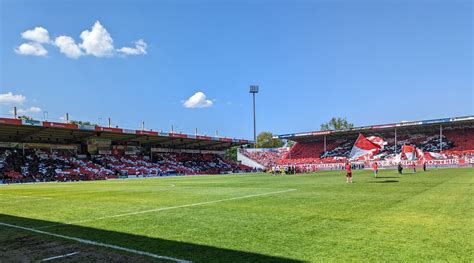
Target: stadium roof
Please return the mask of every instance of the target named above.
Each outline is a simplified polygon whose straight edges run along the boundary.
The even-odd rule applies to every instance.
[[[238,146],[252,143],[252,141],[241,139],[236,139],[224,137],[214,137],[198,135],[192,135],[180,133],[171,133],[142,130],[134,130],[86,125],[81,125],[42,121],[4,118],[0,118],[0,141],[4,142],[53,143],[62,144],[85,143],[87,140],[96,138],[109,139],[114,143],[119,143],[136,142],[143,146],[170,148],[210,150],[223,150],[233,146]]]
[[[334,130],[307,132],[286,134],[275,136],[275,138],[286,139],[292,140],[298,142],[317,141],[321,140],[325,137],[328,139],[334,139],[344,137],[356,137],[360,133],[367,133],[383,135],[394,135],[394,131],[396,130],[398,135],[409,134],[420,132],[429,132],[439,130],[441,125],[444,129],[456,128],[465,126],[470,127],[474,127],[474,116],[466,116],[464,117],[458,117],[437,119],[417,121],[412,121],[388,124],[376,125],[357,127],[349,129],[336,131]]]

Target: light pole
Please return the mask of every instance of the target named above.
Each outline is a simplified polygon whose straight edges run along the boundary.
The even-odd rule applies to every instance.
[[[258,92],[259,91],[259,87],[256,85],[251,85],[250,88],[250,92],[253,96],[253,117],[254,131],[253,129],[254,137],[254,148],[258,147],[257,146],[257,142],[256,127],[256,109],[255,100],[255,96]]]

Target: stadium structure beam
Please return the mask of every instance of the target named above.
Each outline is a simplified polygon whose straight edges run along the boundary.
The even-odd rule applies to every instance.
[[[38,134],[47,129],[49,128],[46,127],[44,127],[38,130],[35,130],[31,132],[21,136],[19,136],[15,139],[22,142],[26,139],[26,138],[34,136]]]
[[[195,142],[188,142],[185,144],[183,145],[186,145],[188,147],[196,147],[196,145],[199,149],[199,145],[200,146],[204,143],[206,143],[201,141],[197,141]],[[178,147],[180,146],[182,145],[178,145]]]
[[[145,137],[149,135],[145,135],[139,134],[141,135],[131,135],[131,136],[127,138],[117,139],[119,140],[114,140],[112,141],[120,143],[125,142],[129,142],[133,141],[137,139],[145,138]],[[137,141],[138,143],[138,140]]]
[[[197,141],[195,142],[185,142],[181,144],[174,145],[174,146],[179,148],[180,147],[197,147],[198,149],[202,148],[199,146],[212,147],[223,143],[219,141]]]
[[[173,146],[173,142],[177,141],[175,140],[151,140],[149,141],[138,141],[143,145],[157,147],[163,147],[167,148],[168,147]]]

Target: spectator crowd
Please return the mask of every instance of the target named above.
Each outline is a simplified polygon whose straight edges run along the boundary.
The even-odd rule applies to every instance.
[[[67,152],[53,152],[36,149],[21,150],[17,149],[0,149],[0,181],[6,183],[23,182],[71,181],[90,180],[101,180],[126,176],[156,176],[179,175],[214,174],[238,172],[246,168],[231,160],[225,160],[222,156],[215,154],[167,153],[155,153],[151,156],[133,155],[112,155],[80,156]]]

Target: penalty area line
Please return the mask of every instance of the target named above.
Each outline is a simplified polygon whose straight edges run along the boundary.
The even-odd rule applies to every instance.
[[[96,246],[113,249],[130,253],[153,258],[158,259],[166,260],[183,263],[186,262],[191,262],[191,261],[165,256],[160,255],[144,251],[137,250],[110,244],[80,238],[53,233],[32,228],[25,227],[4,223],[0,222],[0,226],[14,228],[36,233],[55,237],[64,239],[78,242],[84,244]]]

